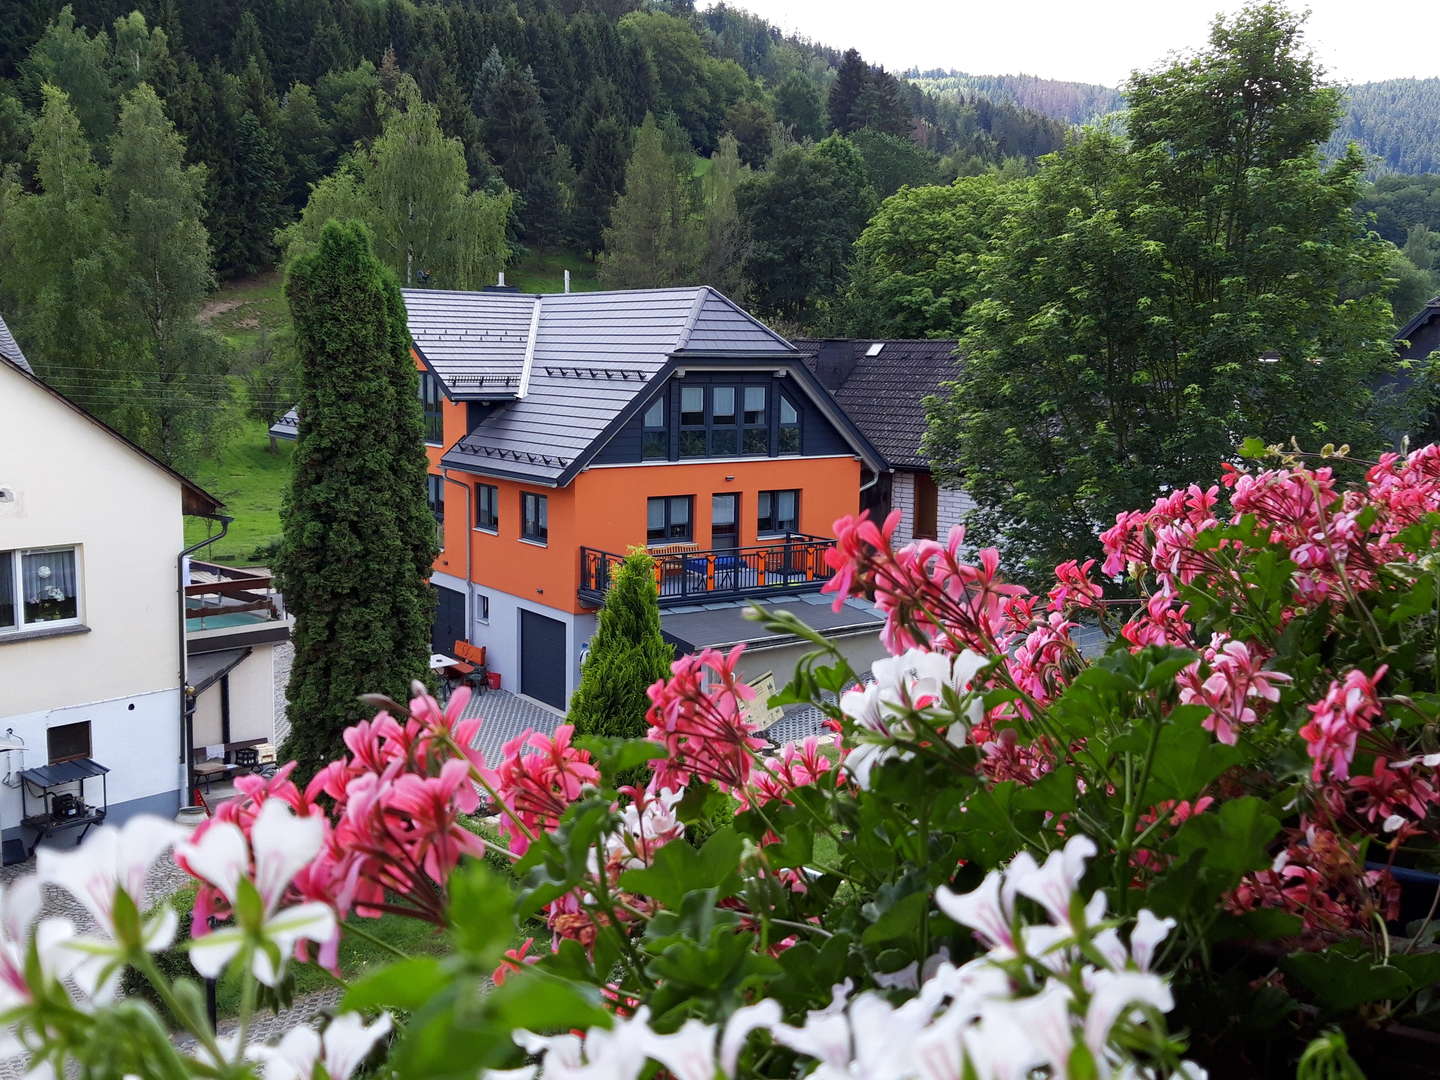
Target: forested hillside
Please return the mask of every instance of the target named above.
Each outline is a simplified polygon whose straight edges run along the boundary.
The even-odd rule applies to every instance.
[[[1373,176],[1390,172],[1414,174],[1440,171],[1440,78],[1387,80],[1353,85],[1344,88],[1344,116],[1324,149],[1327,157],[1336,160],[1350,141],[1358,142],[1370,163]],[[978,97],[1031,110],[1076,125],[1089,123],[1126,107],[1122,91],[1095,84],[1054,80],[1031,75],[972,75],[956,71],[911,69],[903,74],[909,83],[943,100]]]
[[[1398,79],[1354,85],[1346,88],[1346,113],[1326,148],[1327,156],[1336,156],[1350,140],[1359,143],[1368,157],[1375,158],[1374,171],[1410,174],[1440,172],[1440,78],[1424,79]]]

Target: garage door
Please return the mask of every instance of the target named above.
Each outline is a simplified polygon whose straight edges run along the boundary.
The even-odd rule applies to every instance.
[[[436,652],[452,656],[456,640],[469,640],[466,632],[465,597],[462,592],[434,585],[437,597],[435,619],[432,629],[432,649]]]
[[[520,684],[522,693],[562,710],[566,702],[566,673],[570,666],[566,645],[566,628],[563,622],[523,610],[520,614],[521,643]]]

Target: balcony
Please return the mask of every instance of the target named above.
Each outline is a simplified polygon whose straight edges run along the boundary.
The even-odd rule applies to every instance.
[[[282,640],[288,636],[290,621],[284,610],[282,597],[275,591],[270,575],[264,571],[239,569],[193,559],[189,564],[189,577],[185,587],[186,633],[190,641],[224,638],[257,643]]]
[[[678,544],[652,551],[661,607],[818,591],[833,574],[825,561],[825,552],[835,546],[835,540],[795,532],[753,546],[705,550]],[[613,567],[623,561],[623,555],[582,546],[579,597],[583,603],[602,605]]]

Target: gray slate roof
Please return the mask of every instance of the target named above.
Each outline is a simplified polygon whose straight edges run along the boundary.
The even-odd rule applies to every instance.
[[[956,378],[955,339],[905,340],[853,339],[825,341],[819,339],[797,338],[792,341],[812,371],[816,371],[820,346],[828,344],[850,349],[854,368],[835,385],[822,373],[820,378],[844,410],[894,468],[926,469],[930,467],[920,451],[926,424],[923,398],[941,392],[941,385]],[[867,355],[872,345],[883,346],[875,356]]]
[[[33,370],[16,341],[9,330],[2,316],[0,316],[0,357],[14,364],[27,373],[33,374]]]
[[[465,293],[404,289],[412,337],[420,356],[443,381],[453,399],[518,397],[499,404],[443,457],[446,465],[555,483],[645,389],[650,380],[676,355],[722,351],[728,355],[795,354],[790,344],[708,286],[663,289],[561,294]]]

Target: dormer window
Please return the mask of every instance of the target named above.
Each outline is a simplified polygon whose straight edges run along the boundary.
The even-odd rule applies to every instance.
[[[785,394],[781,394],[779,398],[778,419],[778,454],[797,454],[801,452],[800,416],[797,409]]]
[[[669,434],[666,422],[666,402],[663,394],[646,409],[643,417],[642,454],[645,459],[663,459],[669,457]]]

